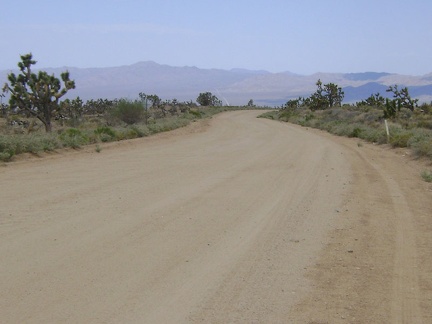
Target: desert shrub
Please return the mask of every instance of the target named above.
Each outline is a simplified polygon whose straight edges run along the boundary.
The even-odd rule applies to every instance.
[[[139,137],[143,137],[143,134],[138,127],[133,127],[135,128],[126,127],[128,128],[124,128],[117,130],[117,134],[116,139],[119,140],[134,139]]]
[[[289,121],[295,114],[295,110],[291,108],[284,108],[286,109],[282,109],[279,114],[278,119],[284,121]],[[270,119],[274,119],[272,115],[272,114],[267,115],[272,118]]]
[[[432,119],[420,118],[418,118],[416,124],[417,127],[432,130]]]
[[[405,120],[410,119],[413,115],[413,111],[409,110],[411,109],[405,108],[401,108],[398,114],[398,118],[401,119],[407,119]]]
[[[134,124],[141,122],[144,118],[144,107],[142,101],[132,101],[123,99],[120,100],[115,108],[111,110],[111,115],[129,125]]]
[[[356,122],[368,124],[371,124],[381,120],[383,117],[383,115],[382,110],[375,109],[371,109],[367,111],[360,114],[354,118],[355,123]]]
[[[167,131],[187,126],[190,122],[189,120],[181,118],[177,119],[167,120],[166,125],[166,127],[165,125]]]
[[[394,147],[408,147],[408,143],[410,139],[413,135],[412,132],[396,127],[390,127],[390,140],[389,144],[390,144]]]
[[[279,112],[279,111],[275,109],[272,111],[266,112],[258,116],[258,118],[277,119],[280,119],[278,118]]]
[[[80,117],[74,116],[69,119],[65,121],[65,125],[67,125],[69,127],[75,128],[79,127],[82,123],[82,119]]]
[[[0,136],[0,152],[5,152],[11,148],[12,147],[12,143],[11,138],[13,136],[8,135],[4,135],[6,136]]]
[[[415,153],[420,156],[425,156],[431,158],[432,158],[432,141],[422,141],[424,142],[419,142],[413,145],[412,148],[413,148]]]
[[[182,118],[180,119],[168,119],[159,121],[156,123],[147,125],[148,129],[149,130],[151,134],[153,134],[161,132],[168,131],[188,125],[190,121],[188,119]]]
[[[432,131],[424,129],[418,128],[419,129],[411,130],[412,134],[412,136],[409,141],[409,145],[413,145],[414,143],[426,141],[432,141]]]
[[[412,148],[415,153],[419,156],[425,156],[431,158],[432,158],[432,138],[431,134],[419,134],[417,131],[410,139],[408,142],[409,147]]]
[[[390,144],[394,147],[407,147],[408,145],[409,140],[412,136],[412,134],[408,132],[403,132],[405,133],[401,133],[391,136],[390,135],[390,140],[389,144]]]
[[[151,134],[153,134],[158,133],[162,131],[161,124],[157,123],[158,124],[154,123],[156,124],[150,124],[149,123],[148,128]]]
[[[360,127],[356,126],[354,126],[352,130],[348,136],[348,137],[361,138],[361,134],[363,131],[364,130]]]
[[[31,153],[37,153],[43,151],[47,151],[52,150],[58,147],[58,142],[55,136],[51,134],[43,134],[39,135],[5,135],[0,137],[0,154],[2,155],[1,160],[9,160],[15,155],[28,152]]]
[[[306,122],[310,121],[315,118],[315,117],[314,113],[310,111],[310,112],[307,113],[304,117]]]
[[[421,104],[419,108],[420,108],[421,111],[423,111],[423,113],[428,114],[432,114],[432,103],[428,104],[426,103],[422,103],[424,104]]]
[[[201,118],[202,116],[201,112],[193,110],[190,110],[189,113],[190,114],[195,117],[197,118]]]
[[[8,135],[0,137],[0,152],[5,152],[12,156],[18,154],[25,152],[27,152],[27,150],[29,146],[22,135]]]
[[[12,158],[15,155],[13,151],[9,151],[11,152],[0,152],[0,161],[7,162],[9,162]]]
[[[111,136],[111,135],[104,133],[103,133],[99,135],[99,138],[101,142],[108,142],[113,141],[114,137]]]
[[[336,125],[338,126],[333,127],[331,131],[331,133],[332,133],[339,136],[344,136],[354,138],[362,138],[362,135],[364,131],[364,127],[360,124],[354,124],[340,123]]]
[[[135,137],[144,137],[150,135],[150,132],[147,126],[137,126],[135,125],[130,128],[130,129],[138,135]]]
[[[349,136],[347,135],[351,132],[351,128],[350,125],[340,123],[338,124],[333,124],[333,126],[331,127],[327,127],[329,128],[325,129],[333,134],[340,136]]]
[[[430,121],[422,121],[418,123],[418,127],[424,128],[427,129],[432,130],[432,120]]]
[[[103,142],[107,142],[112,141],[116,138],[116,132],[111,128],[107,126],[100,126],[96,128],[94,132],[97,137]]]
[[[41,147],[43,151],[52,151],[56,149],[61,147],[61,144],[56,136],[43,136],[43,137],[39,139],[40,143],[40,147]]]
[[[316,119],[310,122],[312,127],[320,129],[325,130],[330,133],[334,133],[338,127],[338,125],[341,123],[337,121],[331,121],[327,122],[324,120],[320,119]]]
[[[22,136],[19,141],[19,150],[18,154],[21,153],[28,152],[32,153],[36,153],[40,152],[44,150],[42,144],[41,137],[37,136]]]
[[[12,136],[0,136],[0,161],[4,161],[5,162],[10,161],[13,156],[14,156],[16,152],[15,148],[15,144],[13,140],[12,141]]]
[[[361,111],[343,109],[339,108],[334,108],[329,110],[328,110],[326,114],[325,115],[325,119],[328,120],[349,121],[354,121],[360,114],[361,116]]]
[[[118,112],[125,113],[124,116],[138,116],[136,119],[132,118],[129,122],[133,122],[141,117],[142,107],[135,109],[131,109],[134,113],[138,111],[138,115],[130,114],[128,109],[120,109],[125,106],[130,109],[130,102],[134,108],[139,107],[142,103],[131,102],[124,100],[120,105],[116,105],[103,110],[103,112],[98,112],[98,117],[93,116],[81,116],[79,122],[79,129],[75,128],[57,128],[55,132],[49,134],[33,132],[28,134],[28,130],[21,128],[11,131],[11,127],[3,126],[1,130],[3,135],[0,138],[0,161],[8,161],[14,156],[25,152],[36,153],[43,151],[51,151],[59,148],[68,147],[77,148],[90,143],[106,142],[147,136],[156,133],[172,130],[176,128],[186,126],[192,119],[209,117],[220,112],[230,110],[238,110],[238,107],[212,107],[200,108],[199,113],[191,114],[185,111],[181,117],[166,118],[159,120],[150,117],[147,121],[148,125],[136,123],[125,126],[124,123],[128,120],[122,121],[115,116],[123,116]],[[16,130],[16,134],[12,133]]]
[[[383,144],[387,142],[387,137],[386,133],[384,129],[380,128],[366,127],[368,128],[364,128],[363,132],[361,134],[361,138],[367,141],[380,144]]]
[[[388,142],[383,120],[384,117],[383,110],[375,107],[356,107],[346,106],[342,108],[334,108],[321,111],[312,112],[308,109],[298,109],[292,114],[287,114],[280,110],[277,113],[273,112],[263,114],[262,117],[270,118],[294,123],[308,127],[320,128],[336,135],[343,136],[360,138],[370,142],[381,144]],[[425,111],[416,110],[412,111],[403,107],[392,115],[393,118],[390,124],[390,135],[389,142],[394,147],[409,147],[419,156],[423,156],[432,158],[432,117]],[[423,105],[421,108],[425,110],[429,109],[430,105]]]
[[[85,144],[89,143],[89,138],[78,129],[74,128],[70,128],[63,132],[59,137],[62,142],[63,146],[66,147],[78,148]]]
[[[422,170],[421,177],[422,177],[424,181],[428,182],[432,182],[432,171],[430,171],[424,170],[423,172]]]
[[[16,138],[16,144],[17,154],[24,153],[24,152],[37,153],[44,151],[51,151],[62,146],[59,141],[56,135],[49,133],[44,134],[24,135]]]

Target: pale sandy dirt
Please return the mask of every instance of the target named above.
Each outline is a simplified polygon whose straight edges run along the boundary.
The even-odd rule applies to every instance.
[[[379,323],[432,323],[432,186],[421,180],[420,173],[426,166],[406,154],[370,144],[358,145],[358,140],[338,138],[319,131],[257,118],[259,111],[225,113],[182,129],[152,137],[102,146],[102,152],[97,154],[92,146],[75,152],[61,152],[38,158],[23,159],[0,168],[0,323]]]

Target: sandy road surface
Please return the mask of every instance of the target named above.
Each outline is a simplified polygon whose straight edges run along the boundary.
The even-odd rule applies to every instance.
[[[320,132],[286,124],[255,118],[258,112],[230,112],[167,134],[105,146],[100,154],[91,149],[14,163],[0,169],[0,323],[432,323],[432,188],[419,177],[420,164],[405,156],[367,144],[359,147],[355,140],[337,138]]]

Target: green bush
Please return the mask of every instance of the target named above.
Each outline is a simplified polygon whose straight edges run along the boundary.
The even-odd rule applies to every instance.
[[[138,131],[137,133],[136,129],[129,128],[129,130],[128,128],[124,134],[124,137],[127,139],[131,139],[138,138],[139,136]]]
[[[343,136],[360,138],[370,142],[381,144],[387,143],[387,136],[383,121],[383,112],[382,108],[370,107],[364,107],[347,106],[340,108],[334,108],[320,111],[320,110],[312,112],[306,108],[301,108],[296,110],[290,114],[285,113],[283,109],[276,113],[272,112],[261,115],[267,118],[271,117],[277,120],[287,121],[308,127],[313,127],[325,130],[336,135]],[[409,147],[419,156],[432,158],[432,117],[429,113],[432,109],[430,105],[424,105],[421,107],[424,111],[417,110],[413,111],[404,108],[400,109],[400,113],[394,115],[390,127],[390,144],[394,147]]]
[[[8,151],[12,146],[11,136],[5,135],[7,136],[0,136],[0,153]]]
[[[97,137],[103,142],[109,142],[115,140],[116,136],[116,132],[114,130],[107,126],[98,126],[94,132]]]
[[[62,146],[61,145],[61,144],[57,138],[58,137],[50,136],[45,136],[39,139],[40,143],[40,147],[41,147],[43,151],[52,151]]]
[[[432,159],[432,140],[427,140],[429,141],[423,141],[415,142],[411,144],[411,148],[414,150],[415,154],[419,156],[423,156],[428,157]]]
[[[367,141],[380,144],[383,144],[387,142],[387,138],[386,133],[384,129],[380,128],[367,127],[364,130],[361,134],[361,138]]]
[[[107,126],[100,126],[96,128],[94,132],[98,135],[102,134],[106,134],[112,137],[114,137],[116,136],[115,131],[111,128]]]
[[[70,128],[63,132],[59,137],[62,142],[63,146],[66,147],[78,148],[85,144],[89,143],[89,138],[79,130],[74,128]]]
[[[32,135],[5,135],[0,137],[0,153],[4,153],[2,160],[7,159],[7,155],[11,157],[15,155],[28,152],[29,153],[36,153],[44,151],[51,151],[62,146],[55,134],[47,133],[42,134]]]
[[[279,114],[280,116],[279,110],[275,109],[272,111],[266,112],[258,116],[257,117],[257,118],[261,118],[274,119],[279,119]]]
[[[7,162],[9,162],[15,154],[12,152],[0,152],[0,161]]]
[[[123,99],[118,102],[116,107],[110,113],[116,118],[120,120],[129,125],[139,123],[144,119],[145,115],[144,104],[140,101],[132,101]]]
[[[409,140],[410,140],[413,135],[411,132],[404,130],[399,130],[395,132],[390,132],[390,144],[394,147],[408,147]],[[395,130],[394,127],[393,130]]]
[[[428,171],[426,170],[422,172],[421,175],[424,181],[428,182],[432,182],[432,171]]]
[[[202,116],[202,115],[199,111],[191,110],[190,109],[189,114],[190,114],[197,118],[201,118]]]
[[[361,138],[362,129],[359,127],[354,127],[354,128],[350,134],[347,136],[357,138]]]
[[[152,124],[148,125],[148,128],[151,134],[153,134],[158,133],[162,131],[161,126],[159,123],[157,124]]]
[[[22,135],[7,135],[5,136],[1,136],[0,139],[0,153],[4,153],[4,159],[8,155],[11,157],[17,154],[24,153],[22,152],[27,152],[26,150],[27,146],[25,142],[22,138]]]
[[[130,128],[131,130],[132,131],[136,133],[136,137],[144,137],[150,135],[150,132],[147,126],[141,126],[139,127],[135,125]]]

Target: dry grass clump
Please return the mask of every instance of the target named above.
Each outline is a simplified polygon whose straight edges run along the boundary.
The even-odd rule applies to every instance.
[[[432,182],[432,171],[429,171],[425,170],[421,173],[421,177],[422,177],[424,181],[428,182]]]
[[[18,134],[10,135],[6,135],[0,136],[0,161],[7,161],[11,160],[13,156],[23,153],[32,153],[36,154],[40,152],[47,151],[51,151],[56,149],[62,147],[61,141],[59,139],[55,134],[28,134],[22,135]]]

